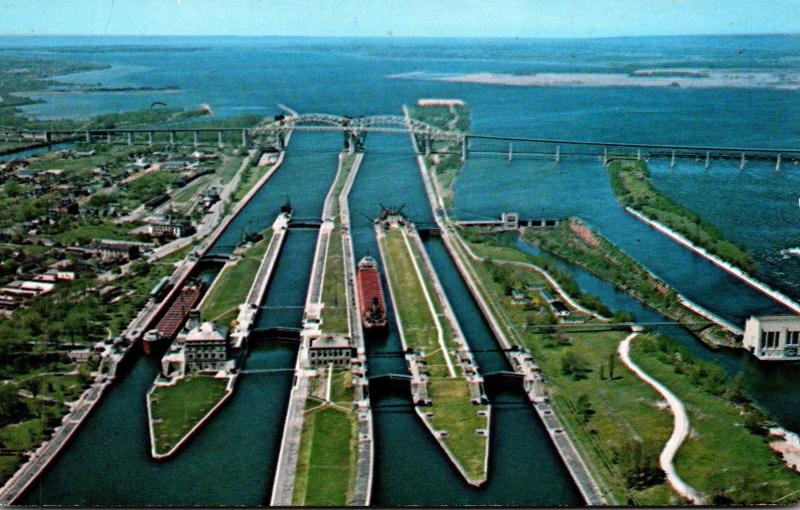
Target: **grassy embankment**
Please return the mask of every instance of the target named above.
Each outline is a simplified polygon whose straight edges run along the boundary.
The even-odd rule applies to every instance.
[[[332,188],[333,206],[331,210],[334,226],[331,232],[326,254],[325,272],[321,298],[324,305],[321,313],[322,319],[322,329],[327,333],[349,333],[346,286],[344,268],[344,262],[339,204],[339,196],[355,161],[356,155],[344,154],[342,162],[342,170]]]
[[[236,262],[224,267],[203,303],[200,310],[202,318],[228,327],[238,314],[238,307],[245,301],[272,236],[272,229],[267,229],[264,233],[264,237],[248,248]]]
[[[626,254],[622,250],[576,218],[571,218],[554,229],[526,229],[522,239],[585,269],[596,276],[611,283],[639,301],[656,310],[665,316],[683,324],[705,341],[715,345],[737,345],[738,340],[720,326],[703,324],[707,321],[679,303],[677,293],[665,283],[646,270],[643,266]]]
[[[725,238],[718,228],[704,221],[693,211],[675,202],[656,189],[651,183],[649,171],[646,161],[628,160],[614,160],[608,165],[612,189],[622,205],[634,209],[680,233],[692,242],[747,272],[752,273],[757,268],[754,259],[740,247]]]
[[[649,374],[664,384],[685,403],[693,432],[676,455],[675,464],[679,473],[705,495],[709,504],[738,504],[749,505],[779,503],[787,505],[800,500],[800,475],[787,467],[782,459],[768,447],[769,439],[765,434],[769,419],[746,399],[741,378],[727,379],[717,366],[694,359],[677,341],[663,337],[645,337],[632,342],[632,359]]]
[[[299,506],[343,506],[352,504],[358,454],[358,425],[357,416],[352,407],[354,397],[350,370],[334,370],[329,372],[332,377],[330,400],[326,397],[329,371],[325,369],[314,378],[310,387],[310,394],[307,399],[294,488],[291,504]]]
[[[530,349],[545,376],[556,411],[601,485],[610,491],[610,502],[618,504],[634,503],[641,505],[681,504],[681,500],[666,482],[658,464],[658,455],[672,431],[672,416],[663,406],[658,394],[623,366],[615,350],[627,332],[571,332],[567,329],[548,331],[532,328],[552,322],[545,308],[536,305],[521,307],[511,305],[505,279],[493,269],[497,262],[486,261],[479,263],[469,261],[506,333]],[[642,336],[634,342],[636,363],[686,401],[695,435],[679,452],[677,459],[678,472],[688,483],[709,494],[710,498],[721,497],[737,503],[774,501],[773,494],[788,494],[794,476],[766,446],[764,438],[758,435],[768,420],[744,398],[741,377],[729,378],[719,366],[697,360],[673,341],[659,337],[653,341],[658,348],[639,349],[652,341]],[[474,250],[497,260],[531,260],[532,256],[507,243],[494,244],[488,235],[483,242],[471,244]],[[543,283],[534,271],[514,268],[514,277],[529,283]],[[667,357],[676,363],[677,370],[656,370],[659,357]],[[750,486],[734,489],[735,480],[746,472],[750,473]],[[734,441],[753,447],[753,455],[742,455],[739,446],[725,447]],[[759,483],[771,488],[762,494]]]
[[[166,454],[226,395],[228,379],[220,379],[209,375],[195,374],[179,380],[173,386],[156,386],[148,397],[150,403],[152,419],[151,425],[155,442],[155,452],[159,454]]]
[[[489,428],[487,418],[476,413],[488,410],[485,405],[473,405],[470,399],[469,387],[460,366],[450,352],[456,348],[451,330],[431,283],[424,273],[423,262],[413,243],[410,252],[398,227],[391,227],[380,240],[386,263],[386,270],[392,285],[396,309],[402,323],[403,334],[407,345],[416,350],[424,352],[428,374],[428,395],[433,405],[425,410],[433,413],[432,417],[426,418],[435,430],[447,431],[447,436],[441,439],[464,470],[473,479],[481,479],[486,468],[484,459],[488,437],[476,435],[476,430]],[[431,311],[423,293],[423,284],[425,285],[434,303],[435,318]],[[413,256],[424,275],[424,283],[420,282],[413,264]],[[446,350],[441,347],[438,337],[437,322],[441,326]],[[455,366],[456,377],[450,377],[447,361]]]
[[[453,205],[455,181],[461,169],[462,164],[461,159],[462,143],[457,141],[437,140],[432,142],[431,149],[431,154],[425,157],[426,166],[437,179],[439,183],[443,201],[446,208],[451,209]],[[416,105],[407,107],[409,116],[414,119],[422,121],[446,131],[465,133],[470,131],[470,113],[467,106],[452,105],[448,106],[421,106]],[[425,140],[418,137],[417,141],[420,151],[425,152]]]

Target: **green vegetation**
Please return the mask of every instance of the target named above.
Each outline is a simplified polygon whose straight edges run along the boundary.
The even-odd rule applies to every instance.
[[[166,454],[226,395],[228,379],[221,379],[207,375],[195,374],[179,380],[173,386],[156,386],[148,397],[150,403],[152,419],[151,426],[155,440],[154,451],[159,454]]]
[[[204,320],[209,320],[227,326],[238,314],[238,307],[246,301],[248,293],[272,237],[272,229],[267,229],[264,233],[264,237],[246,250],[237,262],[225,266],[218,276],[208,296],[204,299],[200,312]]]
[[[446,431],[447,435],[441,439],[471,479],[482,479],[486,468],[485,459],[488,437],[477,435],[476,431],[488,428],[488,417],[478,415],[478,411],[488,411],[486,406],[472,404],[469,385],[465,378],[461,367],[448,351],[456,349],[452,331],[425,271],[422,258],[410,241],[411,250],[406,245],[402,230],[397,227],[392,227],[384,232],[380,242],[386,265],[386,271],[392,286],[394,302],[406,344],[415,350],[424,352],[428,377],[428,396],[433,404],[425,410],[434,416],[424,418],[436,431]],[[421,285],[425,285],[434,305],[435,316],[431,313]],[[422,284],[414,267],[414,259],[424,276]],[[447,362],[455,366],[456,377],[451,377]],[[438,339],[441,333],[446,347],[444,351]]]
[[[658,456],[672,430],[672,417],[655,391],[625,368],[618,359],[617,346],[628,333],[611,331],[589,332],[572,332],[567,329],[533,328],[553,322],[537,306],[519,307],[510,305],[504,285],[493,277],[491,260],[476,263],[462,256],[479,280],[479,285],[505,330],[513,340],[529,347],[545,377],[554,407],[567,431],[603,488],[609,490],[612,503],[645,505],[682,504],[682,500],[671,489],[658,465]],[[676,463],[679,474],[690,484],[710,495],[714,502],[742,503],[771,502],[796,490],[800,477],[788,470],[768,447],[763,436],[768,419],[746,399],[741,376],[730,377],[717,365],[699,361],[675,341],[664,337],[643,336],[633,342],[635,362],[686,402],[695,435],[678,452]],[[520,260],[530,256],[513,246],[493,244],[493,236],[487,234],[485,242],[472,244],[476,252],[493,255],[495,265],[501,260]],[[556,235],[557,229],[536,235]],[[769,489],[762,493],[757,489],[763,485]],[[474,232],[469,237],[474,240],[480,235]],[[587,255],[590,264],[596,263]],[[755,452],[750,459],[748,451]]]
[[[322,311],[323,331],[330,333],[349,333],[348,308],[344,267],[345,262],[344,257],[341,232],[341,223],[339,205],[339,197],[342,191],[344,184],[353,168],[357,154],[343,154],[341,164],[342,171],[338,173],[337,178],[332,187],[331,194],[333,198],[332,206],[330,211],[334,226],[331,231],[326,254],[325,271],[321,299],[324,304]]]
[[[640,264],[602,236],[579,220],[572,217],[556,228],[540,229],[527,228],[524,234],[523,239],[546,251],[584,268],[596,276],[611,283],[636,299],[658,311],[662,314],[683,324],[706,340],[712,338],[716,344],[735,345],[736,339],[717,325],[703,325],[707,321],[680,304],[677,293],[664,282],[656,277]]]
[[[769,419],[748,401],[745,395],[741,377],[727,378],[721,367],[696,359],[676,341],[670,338],[650,336],[636,339],[632,344],[632,359],[643,369],[670,389],[686,406],[693,432],[678,452],[675,461],[676,468],[683,478],[708,497],[708,503],[718,505],[752,505],[768,503],[790,504],[800,499],[800,475],[788,468],[778,454],[769,448],[766,431]]]
[[[432,142],[430,155],[425,156],[425,163],[433,178],[438,181],[440,192],[445,205],[449,209],[453,207],[455,181],[461,169],[462,163],[461,159],[462,143],[458,141],[436,140]],[[466,133],[470,128],[470,112],[466,106],[454,105],[446,106],[442,105],[420,106],[416,105],[407,108],[410,117],[427,123],[444,130]],[[422,138],[418,138],[417,143],[420,150],[424,150],[426,141]]]
[[[356,414],[352,409],[353,393],[351,374],[348,370],[335,370],[330,372],[325,368],[322,374],[313,379],[320,391],[326,391],[328,374],[332,375],[330,401],[313,395],[308,397],[306,404],[307,409],[304,419],[292,504],[299,506],[343,506],[352,504],[358,454],[358,422]]]
[[[658,221],[681,234],[697,245],[748,272],[755,272],[756,266],[754,259],[741,248],[724,237],[718,228],[702,220],[696,213],[672,200],[656,189],[650,181],[647,162],[638,160],[617,160],[610,162],[609,169],[612,189],[622,205],[638,210],[650,218]]]

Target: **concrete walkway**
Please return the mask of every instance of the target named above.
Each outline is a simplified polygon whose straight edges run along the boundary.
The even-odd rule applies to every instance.
[[[641,379],[654,388],[667,402],[674,416],[674,423],[673,432],[666,444],[659,457],[660,467],[665,471],[668,481],[675,491],[695,505],[703,504],[703,499],[700,493],[680,478],[674,466],[673,461],[675,455],[689,433],[690,425],[684,404],[667,388],[646,373],[632,361],[629,354],[631,341],[638,336],[639,332],[633,332],[620,343],[618,350],[623,363]]]

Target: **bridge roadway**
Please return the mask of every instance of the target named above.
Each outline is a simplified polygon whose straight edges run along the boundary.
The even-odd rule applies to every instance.
[[[455,232],[441,199],[441,194],[437,193],[436,182],[432,180],[423,157],[416,148],[416,140],[412,135],[411,142],[418,154],[417,159],[418,165],[429,202],[434,213],[434,217],[441,231],[444,244],[456,266],[502,348],[505,352],[513,371],[522,375],[525,392],[545,427],[551,439],[581,494],[588,505],[595,506],[607,505],[603,492],[589,470],[588,466],[569,437],[564,433],[560,419],[553,411],[542,376],[530,353],[517,349],[508,338],[479,287],[479,279],[470,271],[465,262],[460,238]],[[518,339],[516,345],[523,345]]]
[[[153,146],[154,137],[168,135],[170,144],[181,143],[177,134],[191,134],[191,145],[200,147],[200,134],[217,133],[217,145],[223,146],[224,133],[240,133],[242,146],[257,148],[261,145],[254,141],[265,135],[276,138],[283,145],[282,136],[293,131],[338,131],[344,133],[347,146],[351,152],[361,144],[366,133],[411,134],[429,142],[434,139],[456,140],[462,143],[462,160],[471,152],[482,154],[507,154],[508,158],[527,155],[551,155],[556,162],[565,155],[602,156],[605,163],[617,155],[658,158],[669,158],[672,166],[677,158],[704,159],[707,167],[712,159],[739,159],[742,168],[748,159],[776,161],[776,169],[780,169],[781,162],[800,162],[800,148],[745,147],[639,143],[622,141],[580,140],[516,137],[512,136],[475,134],[444,130],[408,116],[382,115],[355,118],[319,113],[295,114],[254,127],[156,128],[38,131],[0,127],[0,137],[18,137],[55,144],[54,137],[67,137],[71,140],[81,139],[87,142],[101,141],[111,142],[122,137],[122,143],[134,144],[143,142]],[[504,144],[502,149],[496,147],[498,143]],[[532,149],[520,151],[520,146]],[[478,146],[489,144],[482,149]]]

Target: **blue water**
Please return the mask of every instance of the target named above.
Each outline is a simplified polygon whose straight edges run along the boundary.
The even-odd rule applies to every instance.
[[[208,102],[219,116],[275,113],[280,102],[302,112],[318,111],[355,116],[392,113],[422,97],[459,97],[469,102],[474,133],[542,137],[704,145],[794,147],[800,134],[799,92],[768,89],[730,89],[514,87],[389,78],[398,73],[453,74],[471,72],[624,72],[653,67],[795,71],[800,63],[800,36],[749,36],[563,40],[315,39],[278,38],[0,38],[0,57],[19,55],[110,64],[113,68],[62,78],[108,86],[179,86],[179,92],[36,95],[47,102],[24,107],[26,113],[43,118],[83,118],[100,113],[147,108],[156,100],[181,108]],[[118,383],[75,441],[25,501],[31,503],[160,504],[262,504],[267,496],[290,381],[283,378],[244,379],[236,397],[182,455],[167,463],[155,464],[147,460],[142,400],[157,367],[145,359]],[[514,159],[471,156],[457,182],[455,207],[459,215],[496,216],[511,209],[525,216],[579,216],[686,296],[739,324],[750,314],[786,312],[783,308],[624,213],[612,196],[605,171],[598,160],[564,157],[559,165],[545,159]],[[511,402],[494,417],[493,454],[489,486],[482,492],[465,488],[414,415],[390,406],[409,402],[406,394],[374,393],[377,441],[374,501],[379,504],[572,504],[574,491],[547,443],[538,440],[537,423],[528,407],[514,407],[520,396],[508,389],[491,389],[489,398]],[[797,172],[792,167],[777,175],[766,165],[751,164],[741,173],[720,162],[707,171],[686,161],[671,169],[653,162],[654,182],[752,251],[759,264],[759,275],[800,298],[800,269],[794,258],[783,258],[779,250],[798,245]],[[363,168],[350,195],[356,257],[377,253],[370,222],[384,205],[400,206],[419,225],[430,222],[430,212],[406,137],[369,135]],[[286,162],[213,250],[228,251],[245,233],[269,227],[288,193],[298,217],[317,217],[335,171],[335,155],[342,142],[336,135],[294,135]],[[675,328],[674,334],[698,355],[745,373],[751,393],[783,423],[800,430],[800,393],[795,382],[796,366],[757,364],[742,353],[712,353]],[[316,232],[290,232],[261,319],[262,325],[296,326],[299,320]],[[425,243],[444,281],[466,333],[478,343],[490,340],[475,307],[436,242]],[[379,354],[400,350],[395,330],[368,346],[370,375],[406,371],[402,359]],[[576,270],[577,282],[616,308],[632,310],[641,319],[655,313]],[[249,361],[292,366],[294,349],[285,346],[272,353],[253,352]],[[529,476],[507,477],[507,485],[496,485],[496,474],[510,469],[509,458],[516,458]],[[486,368],[502,365],[502,360],[487,354],[478,360]],[[111,449],[127,462],[118,470]],[[429,500],[419,500],[419,488],[428,488]],[[537,481],[537,469],[549,476]],[[413,460],[424,457],[423,469]]]

